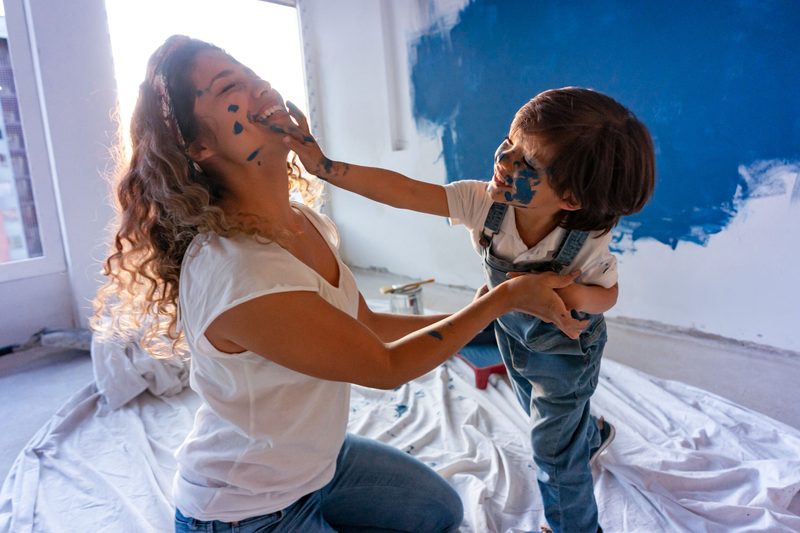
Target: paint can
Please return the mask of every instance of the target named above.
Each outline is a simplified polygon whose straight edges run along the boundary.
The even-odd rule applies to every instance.
[[[422,295],[422,287],[420,285],[403,290],[397,290],[389,293],[390,305],[390,310],[392,313],[407,314],[422,315],[424,310]]]

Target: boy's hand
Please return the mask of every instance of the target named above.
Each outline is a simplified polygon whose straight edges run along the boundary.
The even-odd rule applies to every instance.
[[[578,321],[572,317],[564,302],[555,291],[571,286],[580,272],[576,271],[566,275],[560,275],[551,272],[537,273],[509,273],[508,277],[512,296],[511,305],[514,310],[534,315],[546,322],[552,323],[570,338],[574,339],[578,338],[581,332],[588,324],[587,320]]]
[[[330,180],[336,173],[336,163],[327,158],[310,132],[306,116],[290,101],[285,102],[290,115],[298,128],[292,128],[288,131],[278,132],[284,133],[283,142],[290,149],[295,152],[306,170],[324,180]]]

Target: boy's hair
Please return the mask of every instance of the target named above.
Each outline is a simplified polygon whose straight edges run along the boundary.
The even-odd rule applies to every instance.
[[[646,127],[626,108],[610,97],[590,89],[571,87],[543,91],[518,110],[511,129],[518,129],[524,136],[533,135],[550,158],[546,163],[550,185],[560,196],[574,199],[581,207],[578,211],[567,211],[560,225],[568,229],[608,231],[617,224],[621,216],[633,214],[642,209],[653,192],[655,179],[655,160],[652,140]]]

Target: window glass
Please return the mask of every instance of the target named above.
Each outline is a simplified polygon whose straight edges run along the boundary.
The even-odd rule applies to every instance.
[[[23,260],[42,256],[42,244],[39,231],[36,208],[18,103],[5,26],[3,16],[2,31],[0,38],[0,264]]]

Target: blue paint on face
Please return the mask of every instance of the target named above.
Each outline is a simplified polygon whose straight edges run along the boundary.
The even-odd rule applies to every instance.
[[[234,113],[238,111],[239,110],[239,106],[235,104],[232,104],[227,107],[228,111]]]
[[[398,404],[395,409],[395,414],[398,419],[401,416],[408,410],[408,406],[404,404]]]
[[[242,124],[237,121],[234,124],[233,130],[234,134],[239,134],[243,131],[243,127]]]
[[[510,138],[506,137],[495,152],[495,172],[502,172],[510,170],[513,174],[502,174],[503,182],[513,189],[513,193],[509,192],[504,192],[503,196],[507,202],[513,202],[518,205],[527,206],[531,203],[536,191],[534,189],[541,183],[541,179],[533,164],[529,163],[524,154],[523,148],[514,144]]]
[[[530,204],[536,192],[532,188],[533,179],[529,176],[526,176],[521,173],[520,177],[516,178],[514,181],[514,191],[513,200],[521,204],[527,205]],[[535,175],[535,173],[527,173]]]
[[[260,150],[258,149],[254,151],[247,157],[247,161],[249,162],[253,160],[258,154]]]
[[[737,169],[758,160],[779,159],[793,161],[800,159],[800,98],[799,40],[800,6],[797,2],[736,2],[721,10],[716,3],[617,3],[612,11],[606,4],[581,0],[572,3],[471,0],[459,15],[459,22],[447,33],[436,26],[410,43],[416,61],[411,67],[414,115],[420,125],[440,128],[444,160],[449,181],[491,175],[488,156],[495,149],[497,136],[508,129],[509,122],[521,105],[543,90],[570,85],[591,87],[610,95],[631,109],[650,129],[656,149],[657,181],[655,194],[643,211],[624,220],[614,234],[618,244],[625,235],[635,240],[651,238],[675,248],[679,242],[707,243],[709,236],[724,229],[738,210],[737,187],[744,202],[751,197]],[[526,31],[517,33],[514,39],[496,39],[525,19]]]

